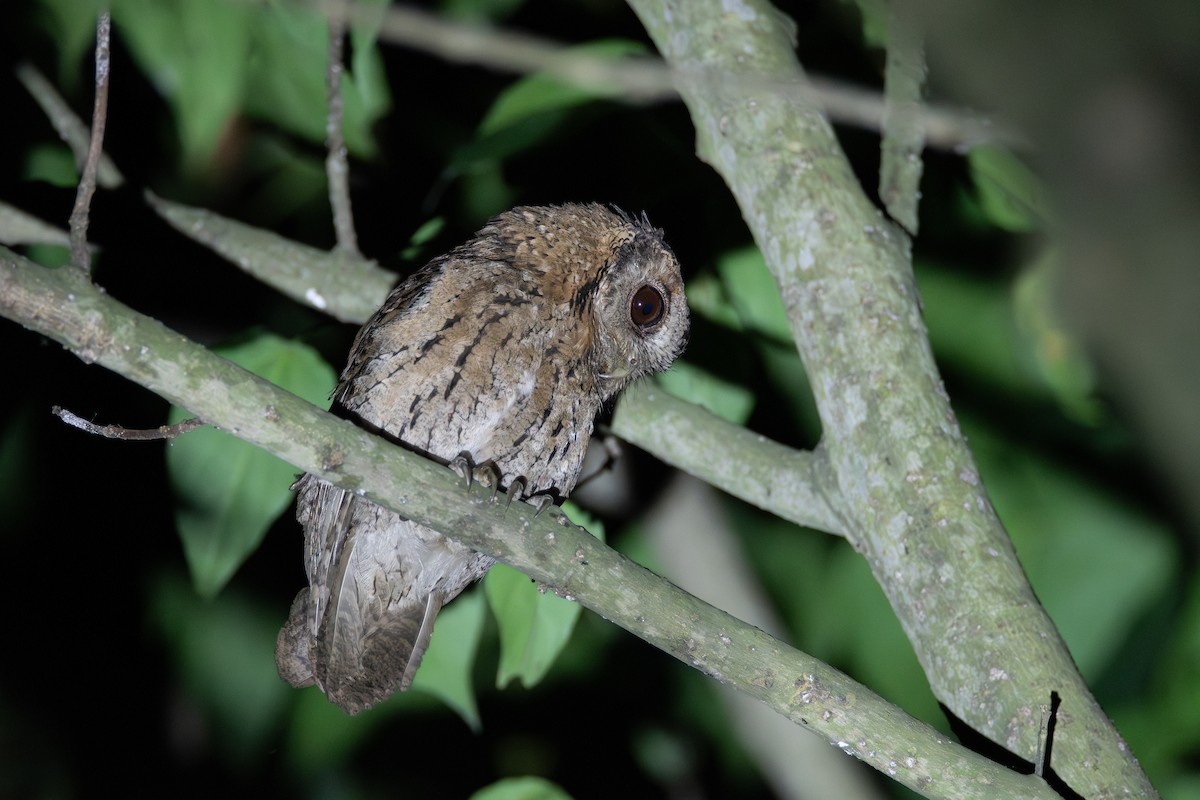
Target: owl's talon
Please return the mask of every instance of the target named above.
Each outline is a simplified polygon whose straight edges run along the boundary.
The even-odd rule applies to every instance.
[[[447,466],[461,479],[464,481],[465,489],[469,494],[472,484],[472,473],[471,462],[468,453],[463,452],[449,461]]]
[[[525,479],[521,477],[516,477],[510,483],[507,492],[505,506],[506,511],[514,500],[519,501],[523,498],[527,487]]]
[[[553,496],[549,494],[541,494],[530,497],[527,502],[536,507],[535,518],[541,514],[547,508],[553,506],[554,500]]]

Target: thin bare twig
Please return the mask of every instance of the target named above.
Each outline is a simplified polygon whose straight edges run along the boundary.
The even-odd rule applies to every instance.
[[[16,69],[17,77],[47,116],[55,130],[72,151],[77,169],[82,173],[89,149],[90,135],[87,127],[42,73],[29,63],[22,63]],[[123,176],[112,160],[102,151],[97,172],[97,185],[107,189],[118,188],[124,181]]]
[[[350,198],[348,176],[349,170],[347,153],[343,133],[343,99],[341,93],[341,78],[343,70],[343,53],[346,30],[345,20],[331,17],[328,22],[329,32],[328,60],[326,78],[327,115],[326,130],[327,149],[326,168],[330,203],[333,214],[338,250],[355,256],[359,254]]]
[[[110,65],[110,36],[111,20],[110,13],[106,10],[100,14],[97,23],[96,46],[95,94],[91,138],[69,224],[71,239],[71,264],[84,272],[89,272],[90,262],[87,234],[90,203],[95,190],[98,164],[102,148],[106,120]]]
[[[52,413],[67,424],[91,434],[113,439],[129,441],[152,441],[176,438],[207,424],[201,420],[196,418],[186,419],[171,425],[164,425],[154,429],[133,429],[118,425],[109,425],[101,426],[82,418],[70,411],[59,406],[52,406]]]

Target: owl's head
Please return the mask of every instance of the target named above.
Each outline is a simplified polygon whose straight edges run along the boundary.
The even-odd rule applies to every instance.
[[[517,207],[496,217],[481,231],[473,247],[480,257],[507,264],[522,277],[523,293],[546,311],[547,331],[554,331],[554,351],[575,363],[574,369],[586,371],[587,383],[605,400],[639,377],[666,369],[687,345],[690,319],[678,262],[659,231],[643,216],[639,218],[596,204],[569,204],[560,206]]]
[[[605,210],[614,225],[612,243],[604,263],[598,273],[590,308],[593,326],[591,361],[602,392],[607,398],[637,378],[667,369],[688,343],[689,314],[678,262],[674,254],[664,241],[662,231],[651,226],[644,215],[639,219]]]

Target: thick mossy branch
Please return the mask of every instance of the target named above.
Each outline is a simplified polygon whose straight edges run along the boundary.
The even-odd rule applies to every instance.
[[[998,796],[1057,797],[1040,779],[1015,773],[953,743],[836,670],[705,603],[637,565],[551,511],[535,518],[532,506],[488,502],[489,491],[467,496],[460,481],[447,469],[393,445],[323,411],[219,357],[100,291],[76,270],[42,268],[0,248],[0,314],[61,343],[86,362],[102,365],[152,390],[209,423],[249,441],[298,467],[353,490],[418,522],[443,531],[510,564],[717,680],[734,686],[928,797],[989,798]]]
[[[697,128],[697,152],[726,180],[781,289],[797,345],[808,372],[823,424],[823,448],[835,474],[840,508],[851,509],[846,534],[867,559],[915,649],[937,697],[969,725],[1030,761],[1037,755],[1040,711],[1056,690],[1063,698],[1051,767],[1078,792],[1089,797],[1154,796],[1148,780],[1083,681],[1059,635],[1032,592],[1007,535],[990,504],[939,377],[922,319],[907,240],[865,197],[825,117],[794,97],[753,88],[751,80],[710,86],[695,80],[679,87]],[[760,0],[629,0],[664,57],[683,75],[705,75],[713,70],[798,82],[805,79],[778,11]]]

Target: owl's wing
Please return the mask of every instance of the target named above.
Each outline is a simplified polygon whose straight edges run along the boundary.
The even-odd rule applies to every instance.
[[[355,714],[409,687],[428,644],[434,619],[444,600],[442,591],[421,592],[412,584],[421,562],[405,545],[420,538],[405,527],[415,525],[363,499],[315,478],[307,478],[308,483],[301,487],[301,503],[307,505],[308,515],[301,514],[308,538],[311,588],[308,598],[308,663],[313,679],[331,701],[350,714]],[[277,651],[277,662],[289,667],[299,662],[297,657],[282,662]],[[281,676],[295,684],[281,665]],[[279,648],[284,648],[282,633]]]

